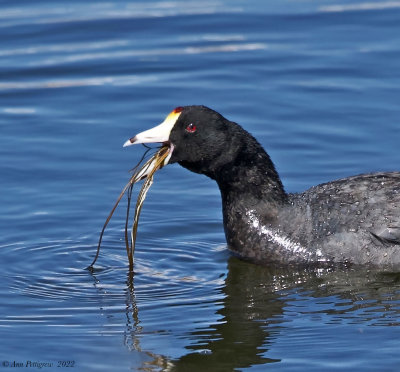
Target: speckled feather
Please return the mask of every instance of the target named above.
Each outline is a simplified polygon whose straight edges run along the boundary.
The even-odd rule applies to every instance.
[[[295,237],[302,245],[307,246],[309,251],[322,251],[326,259],[336,262],[345,262],[361,264],[372,263],[378,265],[396,264],[400,262],[400,173],[392,172],[359,175],[315,186],[303,193],[289,195],[290,205],[282,210],[282,219],[290,218],[292,222],[290,230],[290,236]]]

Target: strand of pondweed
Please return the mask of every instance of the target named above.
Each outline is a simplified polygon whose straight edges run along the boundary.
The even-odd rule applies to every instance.
[[[88,268],[93,268],[93,266],[97,260],[99,255],[100,251],[101,244],[104,233],[107,226],[112,217],[112,216],[118,205],[123,196],[128,188],[134,183],[134,179],[135,175],[133,175],[130,179],[128,183],[123,189],[120,194],[110,213],[107,218],[105,223],[101,231],[98,243],[97,248],[96,254],[91,264],[90,264]]]
[[[132,170],[134,173],[129,180],[121,192],[118,198],[106,220],[101,231],[97,247],[96,255],[88,268],[92,269],[99,256],[102,239],[106,228],[124,194],[128,191],[128,203],[125,228],[125,241],[130,268],[133,264],[133,257],[134,243],[136,235],[138,219],[137,211],[140,213],[141,206],[139,209],[135,208],[135,217],[136,227],[134,237],[131,233],[131,246],[129,246],[127,227],[129,216],[130,203],[133,187],[135,183],[146,177],[146,173],[150,168],[149,176],[153,178],[154,173],[164,165],[163,162],[170,152],[168,146],[164,146],[159,148],[157,152],[151,156],[139,170],[138,169],[140,165],[148,153],[153,148],[149,148],[144,154],[136,166]],[[144,198],[152,182],[148,185],[146,180],[139,194],[140,196],[146,186],[146,191],[144,195]],[[154,166],[152,169],[151,167],[154,162]],[[140,202],[143,204],[144,199]]]
[[[157,152],[153,159],[154,159],[155,163],[149,174],[147,176],[138,195],[137,201],[135,209],[135,214],[132,226],[131,235],[131,254],[129,258],[130,265],[133,264],[133,254],[134,254],[137,231],[140,213],[145,199],[148,191],[153,183],[153,179],[155,172],[163,167],[165,159],[169,156],[170,150],[168,146],[164,146]]]
[[[130,207],[132,195],[133,188],[133,184],[130,184],[132,185],[128,188],[127,195],[128,202],[127,205],[126,217],[125,224],[124,235],[126,248],[128,260],[129,260],[130,252],[131,249],[130,248],[128,236],[128,229],[129,217]]]

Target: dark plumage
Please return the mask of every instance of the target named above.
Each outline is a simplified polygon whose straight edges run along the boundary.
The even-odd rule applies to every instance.
[[[343,263],[382,265],[400,264],[400,172],[368,174],[351,177],[319,185],[299,194],[287,194],[269,156],[255,138],[237,124],[226,119],[218,113],[204,106],[187,106],[174,110],[162,124],[131,139],[129,143],[168,142],[173,150],[169,163],[177,162],[184,167],[194,172],[204,174],[216,181],[221,191],[225,234],[230,249],[240,257],[262,263],[293,264],[320,264]]]

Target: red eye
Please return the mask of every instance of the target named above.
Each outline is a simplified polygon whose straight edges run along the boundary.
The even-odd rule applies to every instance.
[[[192,133],[196,132],[197,129],[196,126],[192,123],[190,124],[186,127],[186,131],[190,133]]]

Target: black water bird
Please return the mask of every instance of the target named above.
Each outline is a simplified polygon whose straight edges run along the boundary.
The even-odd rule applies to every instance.
[[[204,174],[217,182],[222,196],[223,218],[224,229],[229,248],[242,258],[265,264],[349,264],[392,265],[400,264],[400,172],[364,174],[334,181],[315,186],[301,193],[286,193],[274,165],[269,156],[255,138],[237,124],[228,120],[218,113],[204,106],[178,107],[169,114],[163,123],[128,140],[124,146],[142,143],[168,143],[172,152],[169,163],[177,163],[194,172]]]

